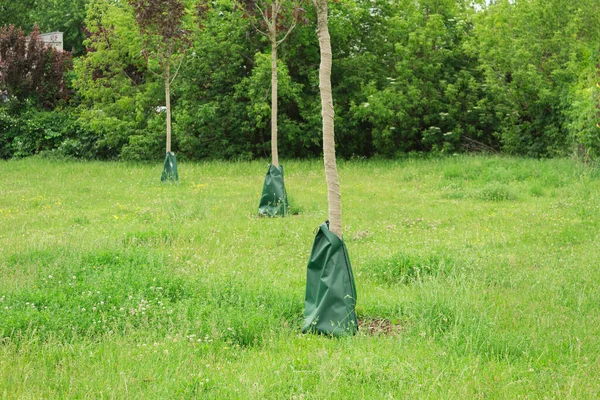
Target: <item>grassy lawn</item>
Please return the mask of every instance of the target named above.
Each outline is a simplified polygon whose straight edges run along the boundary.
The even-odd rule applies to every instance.
[[[161,166],[108,163],[63,163],[34,158],[0,163],[0,398],[90,398],[94,399],[229,398],[349,399],[354,398],[553,398],[596,399],[600,397],[600,171],[567,160],[532,160],[459,156],[440,160],[358,161],[340,163],[345,237],[357,282],[359,318],[372,327],[385,318],[393,328],[370,330],[364,325],[356,337],[337,339],[301,334],[306,268],[316,227],[327,218],[325,181],[321,161],[286,162],[286,186],[295,215],[277,219],[257,218],[256,213],[266,167],[266,162],[179,164],[181,184],[160,184]]]

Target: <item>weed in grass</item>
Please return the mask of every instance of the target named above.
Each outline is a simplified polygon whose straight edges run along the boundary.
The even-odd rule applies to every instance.
[[[470,165],[465,168],[464,164],[460,162],[451,162],[444,167],[442,176],[447,180],[456,181],[467,181],[475,179],[478,175],[478,171],[470,166]]]
[[[515,173],[514,169],[507,166],[499,160],[492,159],[488,162],[488,166],[484,170],[482,174],[481,179],[486,182],[508,184],[513,181],[516,181],[519,175]]]
[[[434,221],[427,220],[423,218],[406,218],[401,221],[401,225],[406,228],[410,229],[414,228],[423,229],[436,229],[441,223],[441,221],[432,220]]]
[[[379,282],[390,284],[410,284],[448,273],[452,268],[453,262],[449,257],[436,255],[426,256],[417,256],[401,253],[397,253],[390,257],[377,259],[362,268],[369,276]]]
[[[372,237],[374,233],[369,231],[370,230],[364,230],[364,231],[359,229],[354,232],[353,232],[351,237],[353,241],[360,241],[368,239]]]
[[[544,196],[545,192],[545,191],[542,186],[536,183],[537,184],[532,184],[529,189],[529,193],[533,196],[536,197],[540,197]]]
[[[80,225],[86,225],[90,224],[90,219],[85,216],[81,216],[79,217],[75,217],[73,220],[74,223]]]
[[[146,246],[150,247],[167,245],[171,245],[174,239],[174,232],[164,231],[157,232],[153,231],[143,231],[139,232],[128,232],[123,240],[123,244],[126,246]]]
[[[414,329],[418,329],[418,334],[424,337],[436,337],[448,333],[451,329],[456,327],[457,321],[456,313],[452,307],[444,302],[436,301],[435,302],[418,303],[413,310],[414,314],[411,319],[415,320]],[[408,310],[409,314],[411,311],[409,308]]]
[[[287,195],[289,207],[287,211],[289,215],[298,215],[302,214],[305,210],[303,205],[296,202],[294,197],[289,195]]]
[[[505,184],[497,183],[490,183],[483,187],[476,195],[478,199],[490,201],[511,201],[518,200],[518,196],[512,188]]]
[[[562,244],[573,245],[582,244],[591,237],[596,235],[597,230],[595,226],[592,227],[585,223],[576,222],[574,223],[568,223],[564,224],[559,236]]]
[[[464,171],[462,170],[460,165],[451,165],[447,167],[446,167],[443,172],[443,177],[447,179],[452,179],[463,178],[464,176]]]
[[[463,199],[467,197],[467,193],[466,193],[460,189],[450,189],[450,190],[442,194],[441,198],[449,200],[459,200]]]

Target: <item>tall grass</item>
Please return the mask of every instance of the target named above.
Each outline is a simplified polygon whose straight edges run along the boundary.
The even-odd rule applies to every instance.
[[[361,329],[357,337],[337,339],[301,334],[306,266],[316,227],[327,218],[325,182],[320,161],[286,162],[286,187],[297,214],[284,218],[258,218],[256,214],[266,162],[180,164],[180,184],[160,184],[160,166],[110,163],[62,163],[34,158],[0,163],[0,398],[414,398],[598,398],[600,394],[600,313],[600,268],[600,183],[598,171],[570,160],[536,160],[462,156],[437,160],[357,161],[340,163],[346,240],[357,282],[359,318],[364,321],[386,321],[394,329],[376,331]]]

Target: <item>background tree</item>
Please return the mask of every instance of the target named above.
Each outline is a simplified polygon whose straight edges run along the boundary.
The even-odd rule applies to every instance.
[[[26,36],[21,28],[10,25],[0,28],[0,89],[7,90],[7,94],[21,101],[29,100],[48,108],[53,107],[60,99],[65,100],[68,95],[65,73],[71,65],[71,55],[46,46],[39,36],[39,30],[36,26],[30,35]]]
[[[255,43],[248,39],[248,22],[238,11],[234,12],[232,2],[223,2],[209,9],[199,19],[202,23],[202,28],[194,31],[192,44],[181,70],[176,95],[177,106],[174,111],[174,119],[179,132],[176,138],[180,154],[189,159],[212,158],[252,160],[257,154],[265,155],[263,141],[256,127],[263,125],[255,115],[254,103],[264,105],[264,79],[252,86],[247,81],[256,69],[253,58],[257,51]],[[256,87],[256,103],[248,94]]]
[[[63,32],[63,49],[71,52],[76,56],[82,55],[85,50],[83,43],[85,39],[84,22],[86,10],[89,0],[36,0],[34,9],[30,10],[31,18],[40,28],[44,32],[51,32],[58,31]]]
[[[493,135],[496,120],[489,110],[490,106],[482,87],[483,77],[478,68],[477,58],[465,50],[465,43],[473,37],[472,10],[461,1],[449,0],[424,0],[419,2],[401,0],[381,8],[381,15],[398,15],[402,9],[405,18],[382,18],[382,23],[386,28],[386,40],[380,43],[379,57],[382,67],[363,87],[364,102],[353,104],[350,108],[350,118],[361,122],[371,131],[373,148],[377,153],[391,157],[413,151],[455,152],[466,146],[472,146],[476,143],[485,148],[496,147]],[[369,51],[376,48],[370,44]]]
[[[496,134],[500,140],[503,150],[510,153],[536,157],[563,155],[572,150],[569,116],[573,106],[572,92],[578,81],[582,70],[586,70],[598,48],[599,29],[598,18],[600,3],[592,0],[582,0],[575,2],[567,0],[529,1],[517,1],[499,0],[474,16],[475,34],[469,44],[469,50],[479,61],[479,68],[484,75],[483,87],[490,100],[491,110],[499,119]]]
[[[573,103],[569,114],[570,120],[569,127],[572,133],[573,139],[576,146],[576,155],[587,161],[591,158],[597,158],[600,154],[600,54],[591,55],[591,58],[596,60],[597,65],[592,64],[582,69],[580,78],[577,84],[573,88],[570,97]]]
[[[249,17],[254,28],[261,34],[268,38],[271,48],[271,144],[272,166],[279,167],[278,154],[278,125],[277,121],[278,113],[278,84],[277,49],[280,44],[285,41],[288,36],[294,29],[298,22],[305,22],[305,11],[302,7],[305,0],[240,0],[239,3],[246,12]]]
[[[0,3],[0,26],[14,25],[15,27],[19,27],[27,31],[33,28],[34,24],[31,17],[31,10],[35,8],[36,0],[25,0],[15,1],[5,0]]]
[[[11,25],[0,28],[0,158],[21,157],[59,149],[63,142],[71,139],[80,133],[75,127],[67,105],[71,91],[68,87],[68,75],[71,69],[72,59],[69,53],[58,51],[44,44],[39,37],[37,26],[28,37],[22,29]],[[66,111],[59,109],[66,107]]]
[[[171,138],[172,134],[171,117],[171,85],[177,77],[184,58],[184,54],[189,45],[189,30],[184,29],[183,20],[186,13],[185,4],[178,0],[128,0],[134,9],[135,19],[144,37],[144,46],[143,51],[148,63],[148,70],[162,78],[164,83],[166,107],[166,152],[171,154]],[[160,73],[154,71],[154,60],[158,66]]]
[[[32,33],[35,25],[39,26],[41,32],[49,32],[58,31],[63,32],[63,49],[71,52],[76,56],[82,55],[85,50],[83,43],[85,39],[84,24],[86,9],[89,0],[23,0],[15,1],[5,0],[0,2],[0,26],[12,24],[23,29],[26,34]]]
[[[337,170],[335,150],[334,121],[334,108],[331,81],[332,57],[331,40],[328,25],[328,0],[312,0],[317,11],[318,29],[318,34],[321,58],[321,63],[319,69],[319,83],[322,108],[323,130],[323,153],[326,179],[328,191],[328,203],[330,230],[340,238],[342,238],[342,221],[341,194]]]
[[[329,3],[329,33],[333,41],[331,78],[335,109],[336,156],[346,158],[380,156],[395,157],[414,152],[450,153],[484,149],[536,157],[564,155],[581,145],[598,155],[596,118],[597,72],[600,37],[600,3],[594,0],[482,1],[475,8],[470,0],[397,0],[347,0]],[[0,2],[0,25],[22,26],[25,36],[32,32],[36,20],[43,30],[65,30],[65,49],[76,48],[75,70],[66,74],[64,89],[75,88],[68,102],[50,101],[39,107],[40,93],[28,92],[26,107],[9,109],[12,120],[2,126],[27,126],[29,121],[54,121],[51,117],[36,118],[31,113],[55,111],[71,122],[57,124],[74,130],[52,141],[58,149],[86,147],[74,153],[105,159],[153,159],[163,152],[166,112],[156,110],[165,105],[163,72],[157,60],[143,58],[145,43],[128,2],[120,0],[25,0]],[[266,33],[266,26],[260,14],[244,19],[231,0],[210,1],[200,30],[191,21],[196,0],[182,0],[188,8],[182,24],[193,32],[187,37],[191,45],[171,93],[172,130],[178,132],[172,144],[184,158],[250,159],[269,156],[273,131],[268,86],[273,75],[270,41],[251,33],[251,20]],[[316,157],[322,155],[321,104],[313,100],[319,93],[319,49],[316,35],[316,7],[307,7],[308,25],[298,24],[277,51],[277,150],[291,157]],[[2,154],[25,155],[41,147],[29,144],[15,151],[7,140]],[[76,45],[81,17],[86,6],[85,45]],[[10,137],[26,138],[23,129],[11,128]],[[44,97],[53,98],[47,85]],[[175,73],[179,59],[169,68]],[[5,111],[17,102],[3,104]],[[37,143],[37,137],[21,143]],[[278,29],[281,40],[285,30]]]
[[[118,4],[110,0],[92,0],[89,5],[85,21],[87,39],[85,40],[86,55],[75,59],[75,79],[73,83],[78,95],[78,113],[80,122],[94,142],[94,150],[99,158],[108,159],[117,158],[139,160],[152,160],[164,153],[164,139],[165,131],[163,115],[156,113],[157,107],[165,103],[160,100],[163,95],[163,85],[162,78],[159,82],[147,71],[147,62],[142,55],[143,44],[129,3]]]

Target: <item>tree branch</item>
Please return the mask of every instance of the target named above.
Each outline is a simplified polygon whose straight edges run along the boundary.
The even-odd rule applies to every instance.
[[[254,29],[259,33],[267,37],[271,37],[270,36],[267,32],[265,32],[259,28],[257,24],[253,21],[251,19],[251,24]]]
[[[155,75],[156,76],[161,78],[162,80],[163,76],[161,74],[157,73],[150,68],[150,60],[148,57],[147,61],[147,65],[148,71]]]
[[[121,68],[121,72],[130,80],[132,84],[136,85],[136,83],[134,79],[130,76],[127,73],[124,68]]]
[[[278,46],[283,42],[284,42],[289,35],[294,29],[297,23],[295,20],[293,23],[287,31],[284,37],[280,40],[276,42],[277,47]]]
[[[258,3],[256,3],[255,6],[259,11],[265,22],[269,31],[273,30],[270,22],[265,11],[262,10]]]
[[[177,77],[181,67],[185,58],[183,55],[176,70],[169,84],[173,84],[173,83]]]

